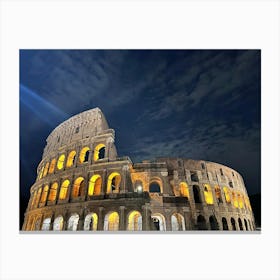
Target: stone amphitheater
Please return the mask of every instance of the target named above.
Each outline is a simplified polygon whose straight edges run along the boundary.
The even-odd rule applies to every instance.
[[[241,175],[236,171],[226,166],[209,161],[178,158],[159,158],[134,164],[129,157],[118,157],[114,142],[115,138],[115,131],[109,128],[105,117],[99,108],[95,108],[76,115],[65,121],[55,128],[48,137],[41,161],[38,166],[36,182],[30,187],[30,199],[25,214],[22,231],[85,231],[89,232],[102,231],[156,231],[171,232],[201,230],[236,231],[255,231],[254,217],[246,189]]]

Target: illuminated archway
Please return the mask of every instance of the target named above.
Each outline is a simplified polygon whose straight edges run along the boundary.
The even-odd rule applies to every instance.
[[[63,228],[63,217],[61,216],[59,216],[55,218],[53,225],[53,231],[61,231]]]
[[[85,218],[84,225],[84,230],[89,231],[96,231],[97,229],[98,221],[98,217],[96,213],[92,213],[88,214]]]
[[[89,156],[89,149],[90,151],[89,147],[84,147],[81,151],[80,153],[79,160],[80,163],[88,162]]]
[[[225,197],[227,203],[230,203],[231,201],[230,193],[227,187],[223,187],[223,189]]]
[[[47,218],[43,220],[43,222],[41,230],[44,231],[48,231],[50,229],[51,219],[52,218]]]
[[[44,168],[43,174],[43,178],[44,177],[47,175],[49,166],[49,162],[47,163],[46,164]]]
[[[69,180],[64,180],[61,186],[59,195],[59,199],[62,200],[66,199],[67,195],[68,189],[70,182]]]
[[[93,157],[94,161],[98,161],[97,160],[105,158],[105,146],[104,144],[100,144],[96,146],[94,150],[94,155]]]
[[[214,188],[217,202],[218,204],[223,202],[222,199],[221,190],[219,186],[215,186]]]
[[[140,180],[136,180],[134,184],[134,191],[140,193],[144,192],[143,191],[143,182]]]
[[[189,200],[189,191],[187,183],[183,182],[182,182],[179,184],[181,196],[187,197]]]
[[[137,211],[133,211],[129,214],[128,219],[128,223],[127,230],[132,231],[141,231],[142,229],[142,215]]]
[[[242,197],[240,193],[237,194],[238,205],[240,209],[244,208],[244,202]]]
[[[71,216],[68,221],[68,223],[67,230],[72,231],[76,231],[78,226],[79,219],[79,215],[75,213],[76,214],[71,215]]]
[[[57,182],[54,182],[51,186],[48,199],[50,201],[55,201],[56,199],[57,194],[58,184]]]
[[[39,191],[38,189],[36,198],[35,207],[38,207],[38,204],[40,200],[42,191],[42,188],[39,188]]]
[[[31,208],[33,208],[35,205],[35,203],[37,195],[37,191],[33,192],[33,195],[31,204]]]
[[[119,216],[117,212],[110,212],[105,216],[104,225],[104,231],[118,231],[119,229]]]
[[[57,167],[60,171],[62,169],[64,165],[65,155],[63,154],[59,156],[57,163]]]
[[[70,167],[73,166],[75,159],[76,155],[76,151],[74,150],[73,150],[69,153],[67,160],[66,167]]]
[[[107,193],[118,193],[120,190],[121,175],[117,172],[114,172],[110,174],[108,178],[107,189]]]
[[[45,185],[43,191],[41,198],[41,201],[39,202],[44,203],[46,200],[48,195],[49,187],[48,185]]]
[[[75,181],[73,187],[72,193],[72,197],[76,197],[83,196],[84,194],[84,190],[85,182],[83,177],[78,177]]]
[[[53,161],[51,161],[48,173],[51,174],[54,172],[55,167],[56,163],[56,159],[55,158],[51,160]]]
[[[102,182],[101,176],[97,174],[94,175],[90,178],[88,190],[88,194],[89,196],[96,195],[100,195],[101,192]]]
[[[204,184],[204,194],[205,200],[207,204],[212,205],[213,203],[213,197],[211,187],[209,184]]]
[[[154,230],[161,231],[166,231],[166,226],[165,219],[163,215],[159,213],[154,213],[156,214],[152,214],[152,216],[151,216],[153,224]]]
[[[185,229],[185,223],[184,218],[181,214],[177,213],[173,213],[171,217],[171,221],[172,231],[184,231]]]
[[[238,201],[236,195],[234,191],[232,191],[232,198],[233,204],[235,208],[238,208]]]

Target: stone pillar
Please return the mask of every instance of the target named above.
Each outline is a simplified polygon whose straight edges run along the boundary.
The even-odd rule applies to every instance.
[[[166,231],[172,231],[171,216],[170,214],[171,210],[169,209],[165,209],[165,215],[163,215],[165,220],[166,227]]]
[[[183,215],[185,223],[185,230],[192,230],[191,222],[190,209],[186,207],[184,207],[182,208],[183,212]]]
[[[119,230],[126,230],[125,215],[125,206],[121,206],[119,207],[120,211],[120,215],[119,226]]]
[[[142,229],[143,231],[147,231],[151,230],[150,222],[151,218],[150,211],[149,207],[147,205],[143,205],[142,208]]]
[[[120,189],[120,193],[124,193],[127,192],[127,174],[129,169],[128,165],[124,165],[122,168],[122,176]]]
[[[104,207],[99,207],[98,220],[97,230],[99,231],[103,231],[104,229]]]
[[[78,231],[82,231],[83,230],[84,220],[84,215],[85,217],[84,213],[85,209],[84,209],[80,211],[79,215],[79,219],[77,229]]]
[[[51,218],[49,230],[50,231],[54,230],[53,229],[54,218],[54,214],[53,214],[49,217]]]

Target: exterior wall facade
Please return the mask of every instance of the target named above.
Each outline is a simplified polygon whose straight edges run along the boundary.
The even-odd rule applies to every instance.
[[[32,186],[30,190],[30,198],[22,230],[27,231],[65,230],[112,231],[119,230],[146,231],[229,230],[255,230],[254,217],[246,189],[241,175],[233,169],[220,164],[207,161],[175,158],[161,158],[151,161],[144,161],[140,163],[134,163],[127,157],[118,157],[116,148],[114,144],[115,136],[114,130],[109,128],[106,119],[99,108],[95,108],[72,117],[55,128],[48,138],[42,159],[38,166],[36,182]]]

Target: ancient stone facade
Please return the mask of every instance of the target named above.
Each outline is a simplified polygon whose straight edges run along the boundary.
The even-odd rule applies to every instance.
[[[36,182],[32,186],[30,190],[30,197],[22,230],[27,231],[60,231],[64,230],[109,231],[178,231],[201,230],[235,230],[248,231],[255,230],[255,222],[247,192],[241,175],[233,169],[220,164],[207,161],[176,158],[159,158],[155,160],[133,164],[129,157],[118,157],[116,148],[114,144],[115,135],[114,130],[110,129],[104,116],[99,108],[95,108],[72,117],[56,127],[48,137],[42,160],[38,165]]]

